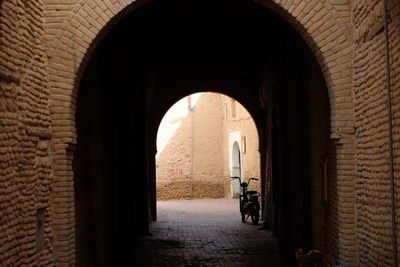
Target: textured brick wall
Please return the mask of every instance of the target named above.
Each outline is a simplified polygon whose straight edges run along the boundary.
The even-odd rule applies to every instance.
[[[52,243],[52,210],[50,204],[50,187],[52,180],[52,161],[50,155],[50,144],[51,132],[50,128],[49,95],[47,80],[45,49],[43,39],[44,33],[43,22],[43,1],[1,1],[0,16],[0,178],[0,266],[50,266],[54,264]]]
[[[63,23],[67,18],[69,14],[70,16],[71,11],[78,2],[78,0],[43,0],[44,6],[45,30],[45,40],[47,44],[50,44],[56,35],[58,30],[63,27]]]
[[[386,103],[387,95],[386,86],[385,47],[383,30],[383,1],[377,0],[373,1],[358,1],[353,8],[353,17],[356,40],[354,59],[354,83],[356,122],[357,152],[357,180],[356,189],[357,197],[358,231],[359,261],[362,266],[392,266],[392,248],[390,188],[388,152],[388,123]],[[395,176],[397,181],[399,177],[399,144],[398,139],[399,135],[400,79],[399,71],[400,67],[400,33],[398,21],[399,7],[398,1],[391,1],[391,22],[389,28],[392,81],[393,91],[392,97],[393,111],[395,162]],[[397,183],[397,192],[399,192],[399,184]],[[396,6],[392,5],[396,2]]]
[[[188,97],[177,102],[166,114],[158,129],[157,141],[158,145],[156,158],[157,192],[157,200],[171,199],[190,198],[191,194],[192,165],[193,119],[193,113],[195,112],[190,110]]]
[[[69,0],[59,1],[14,1],[2,0],[1,5],[1,35],[0,64],[2,143],[2,191],[2,227],[8,231],[1,231],[3,241],[14,232],[29,233],[20,235],[14,242],[5,242],[1,247],[1,256],[14,263],[31,263],[36,260],[49,264],[51,247],[48,241],[51,231],[50,218],[54,218],[53,240],[56,247],[59,262],[74,263],[74,220],[73,175],[71,169],[72,154],[71,149],[75,140],[74,120],[77,77],[80,64],[85,61],[95,38],[119,12],[133,3],[127,0],[84,1]],[[352,40],[348,1],[337,0],[325,1],[281,1],[259,0],[265,5],[284,17],[296,28],[315,54],[321,67],[327,83],[331,102],[331,129],[333,136],[339,140],[336,187],[338,191],[338,202],[333,207],[338,211],[338,225],[345,225],[337,229],[339,237],[338,252],[341,261],[354,261],[354,211],[355,196],[352,190],[354,186],[354,135],[352,73]],[[359,221],[358,228],[363,229],[373,229],[373,225],[368,226],[376,210],[387,212],[387,200],[377,201],[368,188],[379,185],[387,186],[387,179],[375,179],[384,175],[385,170],[376,166],[384,166],[384,136],[382,126],[373,124],[383,119],[381,108],[373,105],[381,102],[382,73],[373,77],[364,74],[373,72],[381,64],[382,44],[378,34],[366,41],[357,40],[355,64],[362,65],[355,76],[355,95],[358,99],[356,111],[360,122],[357,126],[358,150],[377,149],[376,153],[360,153],[357,185]],[[52,196],[55,212],[50,214],[48,190],[51,174],[49,152],[49,113],[47,107],[48,96],[43,39],[48,42],[49,82],[53,132],[54,168],[53,191]],[[37,208],[44,208],[46,225],[44,248],[41,253],[34,255],[34,236]],[[361,13],[353,12],[356,32],[372,8],[362,8]],[[393,50],[398,49],[398,31],[392,27],[391,34]],[[376,260],[387,255],[386,243],[382,252],[368,254]],[[366,230],[358,235],[359,243],[373,230]],[[367,113],[363,109],[363,100],[373,106]],[[360,255],[367,255],[368,246],[360,246]],[[376,134],[377,141],[383,144],[376,147],[370,136]],[[376,1],[362,1],[362,5],[375,5]],[[398,111],[394,110],[396,126],[398,122]],[[395,107],[399,97],[394,94]],[[399,18],[393,13],[393,23]],[[371,125],[372,131],[362,125]],[[393,84],[398,87],[398,81],[394,79]],[[354,5],[354,11],[358,9],[359,5]],[[399,68],[393,68],[394,75]],[[370,90],[370,97],[364,96]],[[367,59],[366,65],[360,64]]]
[[[79,1],[75,0],[55,1],[13,1],[2,0],[1,4],[0,29],[0,72],[1,98],[0,112],[2,128],[0,145],[2,162],[1,175],[1,238],[0,259],[7,264],[51,264],[52,247],[49,241],[51,236],[58,249],[61,263],[73,262],[74,233],[71,158],[70,144],[75,142],[74,120],[75,104],[75,78],[89,48],[95,38],[113,17],[130,5],[133,1]],[[354,240],[358,238],[359,260],[362,265],[390,265],[391,259],[389,185],[387,163],[387,131],[385,101],[384,45],[380,22],[382,12],[378,10],[382,1],[265,1],[260,2],[283,16],[296,28],[316,55],[328,86],[331,106],[331,128],[332,136],[336,142],[332,149],[338,156],[337,165],[328,169],[336,179],[330,180],[332,193],[338,198],[328,203],[330,212],[327,233],[340,243],[330,246],[332,254],[339,255],[339,262],[354,262],[355,249]],[[396,141],[399,134],[399,46],[399,3],[391,0],[392,5],[390,31],[393,83],[394,131]],[[49,187],[52,175],[50,152],[50,129],[45,51],[43,40],[47,42],[48,50],[51,97],[55,172],[53,186],[54,214],[49,205]],[[36,242],[36,219],[38,210],[44,210],[45,230],[42,235],[44,242]],[[354,146],[353,91],[355,99],[357,147]],[[395,167],[399,165],[399,144],[395,142]],[[357,148],[357,180],[354,181],[355,153]],[[354,227],[356,220],[354,210],[357,195],[357,235]],[[49,218],[55,218],[54,233]],[[35,253],[38,243],[41,253]],[[351,26],[350,7],[353,6]],[[352,78],[352,63],[355,71]],[[354,26],[354,43],[352,32]],[[399,171],[396,167],[396,178]]]
[[[327,167],[327,173],[328,177],[327,184],[327,191],[328,199],[326,203],[326,210],[325,223],[326,227],[325,232],[325,258],[328,263],[332,264],[336,264],[339,253],[340,246],[339,245],[339,217],[337,204],[338,202],[339,194],[338,190],[337,171],[336,167],[337,161],[337,154],[335,142],[330,141],[328,154],[330,155],[329,160]]]
[[[224,175],[223,162],[223,156],[222,137],[223,139],[222,108],[221,99],[216,94],[210,93],[209,94],[205,94],[199,99],[194,108],[193,141],[193,180],[204,183],[213,184],[223,184]]]
[[[189,179],[184,181],[162,182],[157,182],[157,200],[187,199],[215,198],[222,198],[226,197],[225,192],[225,186],[223,182],[217,181],[201,181],[199,180],[189,181]]]
[[[339,178],[336,185],[338,190],[338,202],[333,204],[338,212],[338,220],[337,229],[341,242],[338,246],[339,259],[344,262],[354,262],[355,237],[354,230],[351,226],[355,221],[354,209],[355,195],[351,193],[355,178],[354,151],[354,131],[352,77],[352,35],[350,22],[348,1],[322,1],[260,0],[259,2],[282,16],[299,32],[316,56],[321,67],[328,87],[331,107],[331,128],[332,136],[338,140],[341,146],[338,150],[338,159],[336,169]],[[73,262],[73,245],[74,235],[73,208],[65,208],[62,203],[73,203],[73,179],[71,171],[71,153],[68,148],[75,142],[74,120],[76,96],[76,82],[75,78],[80,76],[81,64],[85,62],[91,52],[91,48],[97,45],[95,38],[107,29],[112,18],[118,15],[120,11],[128,7],[133,10],[136,4],[130,5],[132,1],[125,0],[117,1],[108,0],[102,1],[89,1],[81,0],[72,8],[68,0],[60,6],[70,9],[69,13],[60,10],[62,14],[53,25],[47,27],[46,38],[50,40],[48,52],[50,77],[52,121],[54,132],[53,146],[55,157],[55,174],[54,185],[65,193],[58,197],[55,205],[56,209],[62,208],[62,212],[57,213],[57,225],[62,233],[55,243],[59,250],[58,254],[61,262]],[[57,8],[45,7],[46,13],[56,17]],[[350,227],[338,227],[343,224]],[[47,21],[52,21],[46,16]],[[60,24],[61,19],[65,21]]]

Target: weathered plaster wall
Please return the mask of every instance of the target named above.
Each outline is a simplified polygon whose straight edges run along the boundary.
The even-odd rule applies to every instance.
[[[50,191],[59,192],[57,187],[52,187],[53,178],[52,171],[50,114],[49,109],[49,94],[46,56],[44,42],[44,17],[43,10],[44,6],[42,1],[1,1],[0,12],[0,266],[54,266],[53,241],[56,237],[51,223],[55,211],[50,200]]]
[[[194,185],[192,168],[193,170],[194,138],[194,114],[199,109],[192,110],[190,106],[190,97],[185,97],[179,101],[168,111],[159,127],[157,138],[158,145],[156,159],[157,191],[157,200],[176,199],[182,199],[194,197],[193,191]],[[206,136],[209,138],[217,133],[213,132]],[[211,197],[213,193],[208,194],[203,197]]]

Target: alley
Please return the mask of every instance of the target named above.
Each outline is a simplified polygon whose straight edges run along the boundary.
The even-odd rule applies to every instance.
[[[158,209],[158,220],[150,225],[150,231],[152,235],[141,238],[135,243],[135,252],[124,266],[272,266],[285,266],[280,259],[276,240],[269,231],[258,230],[262,225],[252,225],[249,218],[246,224],[241,222],[237,200],[219,199],[203,199],[199,200],[159,201],[157,205]]]
[[[280,259],[296,261],[295,251],[320,250],[322,266],[400,267],[400,0],[113,0],[0,0],[0,267],[35,266],[117,267],[124,266],[286,266]],[[264,220],[271,230],[257,230],[262,226],[241,222],[236,201],[226,199],[239,194],[240,186],[230,180],[232,176],[260,178],[248,188],[259,191]],[[158,143],[158,133],[169,110],[182,99],[179,114],[171,118],[166,135]],[[201,94],[222,94],[219,98],[191,96]],[[168,201],[190,198],[203,200]]]

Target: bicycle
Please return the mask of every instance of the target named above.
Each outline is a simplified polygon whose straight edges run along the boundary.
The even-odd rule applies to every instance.
[[[252,177],[250,178],[249,178],[248,182],[242,182],[240,183],[241,189],[241,193],[239,197],[240,207],[241,218],[243,223],[247,222],[248,217],[251,217],[252,223],[255,225],[257,225],[259,221],[260,217],[260,207],[259,200],[260,194],[255,190],[247,190],[248,187],[252,179],[253,180],[260,180],[257,178]],[[231,179],[239,179],[239,181],[241,181],[241,177],[233,176],[235,177],[231,177]]]

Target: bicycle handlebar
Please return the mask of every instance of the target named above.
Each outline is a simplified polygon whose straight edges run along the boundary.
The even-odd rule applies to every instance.
[[[242,178],[238,176],[234,176],[230,178],[233,180],[236,179],[240,179]],[[251,178],[250,177],[248,181],[250,182],[250,180],[254,180],[258,181],[260,179],[252,177]]]

